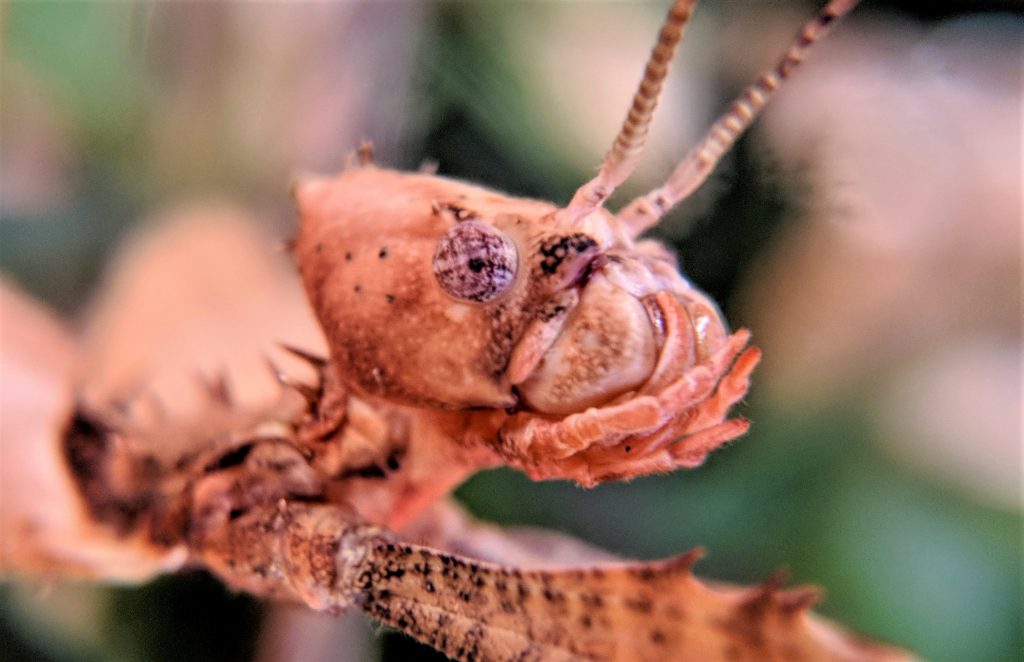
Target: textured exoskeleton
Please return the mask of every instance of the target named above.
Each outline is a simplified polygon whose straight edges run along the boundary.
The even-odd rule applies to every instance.
[[[487,445],[505,461],[524,468],[532,477],[568,477],[585,484],[698,465],[709,451],[747,430],[744,419],[723,420],[729,407],[744,395],[759,352],[750,348],[737,360],[750,335],[744,330],[730,335],[716,305],[681,276],[671,255],[655,241],[633,242],[622,222],[600,207],[576,223],[568,221],[554,204],[508,197],[473,185],[429,175],[400,173],[366,164],[353,166],[334,179],[306,179],[295,190],[303,221],[294,251],[309,295],[325,332],[338,379],[365,397],[407,405],[463,411],[468,428],[460,443]]]
[[[749,425],[743,418],[726,419],[729,408],[744,396],[760,355],[744,329],[730,334],[717,306],[683,277],[665,247],[637,237],[696,189],[816,41],[855,4],[855,0],[833,0],[804,30],[775,66],[751,84],[675,169],[665,184],[611,215],[602,204],[636,166],[670,61],[696,1],[678,0],[671,8],[623,126],[594,179],[581,186],[567,206],[511,197],[470,184],[421,173],[403,173],[374,167],[368,146],[335,178],[302,177],[293,187],[302,223],[293,250],[307,293],[327,339],[330,354],[307,422],[307,439],[325,441],[340,424],[351,396],[376,405],[435,414],[431,422],[458,447],[486,450],[462,474],[497,461],[519,466],[534,478],[570,478],[583,485],[700,465],[709,452],[742,434]],[[431,490],[406,478],[403,489],[411,495]],[[460,469],[450,465],[439,473],[456,483]]]
[[[113,312],[92,325],[98,341],[85,351],[48,316],[0,284],[0,298],[25,326],[0,348],[0,390],[23,417],[0,417],[0,439],[32,469],[5,463],[0,521],[0,575],[81,576],[134,582],[191,565],[208,569],[234,588],[335,613],[357,607],[460,660],[905,659],[902,652],[865,643],[808,611],[817,594],[813,589],[782,590],[779,577],[749,588],[704,585],[689,572],[698,552],[658,562],[616,563],[585,545],[562,537],[499,533],[436,501],[475,469],[508,462],[539,478],[569,477],[584,485],[697,465],[715,448],[745,431],[747,421],[725,417],[744,392],[759,355],[745,330],[730,334],[716,306],[684,278],[663,246],[636,237],[697,185],[812,43],[854,2],[832,0],[775,68],[751,87],[663,186],[612,216],[601,204],[634,166],[668,63],[694,2],[675,0],[623,130],[594,180],[583,186],[566,208],[507,196],[446,178],[378,169],[363,157],[335,179],[304,179],[294,188],[303,221],[293,251],[330,356],[290,349],[320,377],[314,386],[271,363],[277,399],[254,406],[233,395],[226,376],[203,381],[203,407],[191,415],[171,414],[128,388],[122,363],[169,367],[198,339],[219,336],[230,349],[248,349],[236,330],[268,332],[273,317],[299,299],[242,262],[232,265],[214,250],[192,254],[164,235],[156,245],[189,262],[191,279],[147,252],[120,280]],[[179,306],[153,305],[153,282]],[[230,233],[218,235],[230,247],[247,243]],[[194,333],[190,325],[218,327],[218,333]],[[561,548],[577,567],[553,568],[563,560]],[[318,337],[305,338],[306,349],[319,350]],[[84,363],[92,378],[77,377]]]
[[[671,8],[625,122],[596,177],[579,188],[567,207],[511,197],[480,187],[427,174],[402,173],[374,167],[367,147],[337,178],[303,178],[293,186],[302,222],[293,250],[306,290],[327,338],[330,354],[321,385],[326,395],[313,416],[320,439],[344,416],[344,404],[350,393],[374,402],[439,412],[456,445],[489,449],[496,460],[518,466],[535,478],[568,477],[583,485],[700,465],[709,452],[742,434],[749,425],[743,418],[726,419],[729,408],[745,394],[760,351],[749,347],[746,329],[730,334],[717,306],[682,276],[669,252],[655,242],[636,239],[701,183],[811,46],[856,2],[834,0],[808,25],[776,65],[749,87],[682,161],[663,186],[633,201],[616,216],[603,209],[605,199],[635,168],[673,54],[695,2],[679,0]]]

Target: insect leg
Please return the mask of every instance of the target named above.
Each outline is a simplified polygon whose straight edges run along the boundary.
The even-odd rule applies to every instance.
[[[583,484],[597,484],[605,482],[625,480],[650,474],[671,472],[681,468],[692,469],[703,464],[708,454],[747,432],[750,425],[748,419],[734,418],[700,431],[687,434],[684,425],[671,424],[663,430],[639,440],[630,453],[626,453],[624,447],[613,453],[582,462],[581,472],[587,476],[578,480]]]
[[[353,570],[355,603],[375,617],[459,660],[657,660],[661,661],[727,659],[774,660],[905,660],[903,652],[878,647],[848,634],[807,612],[819,594],[812,588],[782,589],[782,577],[774,577],[758,586],[746,588],[704,585],[690,571],[702,552],[698,550],[666,560],[559,569],[523,569],[478,561],[373,535],[360,541]]]

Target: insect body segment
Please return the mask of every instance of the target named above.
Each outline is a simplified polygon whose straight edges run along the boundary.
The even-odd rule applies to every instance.
[[[707,586],[690,573],[700,549],[664,561],[607,564],[602,566],[561,569],[518,568],[475,560],[423,546],[401,542],[385,530],[353,520],[337,507],[282,500],[250,511],[230,523],[219,538],[203,542],[208,563],[231,585],[264,593],[272,586],[280,598],[300,600],[317,609],[338,613],[355,607],[460,661],[507,660],[558,661],[582,660],[619,661],[714,659],[729,660],[902,660],[903,653],[860,640],[808,612],[819,596],[817,589],[806,587],[783,590],[779,575],[751,588]],[[221,563],[229,549],[234,555],[231,567]]]
[[[285,500],[249,510],[201,544],[206,562],[233,586],[286,599],[300,600],[317,609],[338,613],[357,607],[458,660],[610,661],[714,659],[759,660],[904,660],[900,652],[861,641],[808,613],[819,594],[813,587],[783,590],[778,576],[752,588],[708,587],[690,574],[700,550],[666,560],[563,569],[529,569],[484,562],[397,540],[391,533],[352,518],[336,507]]]

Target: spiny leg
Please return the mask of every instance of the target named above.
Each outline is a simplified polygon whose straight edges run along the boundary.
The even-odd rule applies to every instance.
[[[689,572],[700,552],[659,561],[547,570],[524,569],[488,563],[402,542],[383,529],[365,525],[342,506],[282,499],[256,506],[212,528],[195,530],[191,543],[199,559],[231,585],[266,596],[303,601],[314,609],[338,613],[356,607],[459,660],[503,659],[564,660],[808,659],[888,659],[900,652],[876,648],[853,638],[807,613],[816,595],[805,589],[782,591],[777,580],[750,589],[710,587],[701,583]]]
[[[638,660],[749,659],[782,661],[796,659],[837,660],[876,660],[898,655],[898,651],[882,650],[854,639],[807,613],[818,596],[814,589],[781,590],[780,576],[750,588],[711,588],[698,581],[690,571],[702,552],[698,550],[663,561],[612,564],[556,570],[535,570],[496,565],[377,537],[364,540],[352,574],[357,604],[372,615],[459,660]]]
[[[703,183],[719,161],[762,110],[774,93],[803,60],[808,50],[829,32],[836,22],[855,7],[859,0],[832,0],[813,20],[806,24],[795,41],[772,69],[764,73],[735,100],[729,110],[713,124],[703,139],[684,157],[664,185],[629,203],[617,216],[634,238],[654,225],[670,210],[687,197]]]
[[[702,463],[706,455],[723,444],[745,433],[750,424],[744,419],[723,420],[731,407],[743,397],[749,388],[751,373],[761,359],[760,349],[751,347],[735,359],[729,369],[719,381],[712,394],[700,401],[686,416],[675,421],[665,429],[653,435],[646,435],[642,442],[637,444],[641,452],[652,453],[665,446],[669,446],[670,455],[677,460],[686,460],[676,464],[680,468],[692,468]]]
[[[755,347],[750,347],[738,357],[729,371],[720,381],[713,395],[701,403],[695,423],[699,427],[704,424],[709,424],[722,420],[730,408],[744,396],[749,388],[750,382],[750,375],[761,359],[761,351]]]
[[[749,385],[749,375],[760,359],[760,351],[753,347],[740,354],[749,339],[749,332],[741,330],[732,335],[710,364],[692,368],[657,394],[640,396],[622,404],[591,409],[558,421],[530,419],[522,425],[503,431],[498,451],[535,479],[568,478],[588,487],[597,483],[587,464],[602,465],[611,457],[617,462],[638,461],[634,471],[622,472],[622,477],[634,477],[646,472],[667,470],[674,467],[692,467],[700,463],[682,463],[669,453],[661,462],[639,460],[658,453],[661,446],[681,437],[720,423],[730,407],[744,395]],[[720,440],[718,446],[743,433],[746,428]],[[658,447],[652,447],[649,441],[654,438],[661,440]]]
[[[756,348],[749,348],[740,355],[718,383],[713,394],[700,402],[694,411],[683,420],[674,422],[675,430],[670,428],[640,447],[648,452],[652,452],[668,444],[666,451],[675,463],[672,468],[692,468],[701,464],[709,453],[745,433],[749,427],[749,421],[742,418],[723,420],[731,407],[744,396],[749,387],[750,375],[760,360],[761,352]]]
[[[526,470],[531,472],[536,458],[542,459],[566,457],[595,444],[604,446],[616,443],[619,439],[634,432],[655,429],[663,423],[664,411],[655,397],[642,396],[621,404],[593,409],[558,420],[528,418],[520,425],[514,425],[501,432],[498,450],[507,460],[524,466]]]
[[[702,464],[709,453],[744,434],[749,427],[749,421],[742,418],[734,418],[681,438],[680,434],[685,434],[684,426],[669,425],[666,429],[637,442],[637,446],[629,445],[616,449],[615,453],[580,461],[573,465],[579,470],[576,480],[586,487],[606,482],[626,480],[652,474],[673,472],[678,469],[692,469]]]
[[[730,366],[749,341],[750,333],[746,329],[741,329],[729,337],[725,346],[705,365],[693,367],[673,382],[664,387],[657,397],[664,410],[675,412],[687,409],[704,401],[724,378],[719,376],[728,374],[733,370]],[[755,350],[758,357],[761,351]]]
[[[669,12],[647,64],[644,75],[625,121],[611,148],[605,157],[596,176],[577,190],[569,204],[563,212],[565,220],[574,224],[602,205],[608,197],[634,170],[644,145],[651,121],[673,56],[697,0],[676,0]]]
[[[677,417],[658,430],[624,437],[613,449],[606,447],[587,449],[559,463],[557,471],[571,477],[587,487],[598,483],[699,466],[709,453],[745,433],[750,423],[742,418],[723,421],[728,409],[745,394],[749,385],[749,378],[761,355],[757,348],[748,348],[735,361],[711,393],[702,392],[694,406],[681,408]],[[735,344],[724,353],[730,361],[743,346]],[[745,340],[738,332],[733,338]]]

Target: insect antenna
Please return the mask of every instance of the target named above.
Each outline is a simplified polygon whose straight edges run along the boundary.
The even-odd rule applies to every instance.
[[[568,223],[575,223],[602,205],[611,194],[635,169],[644,145],[653,116],[671,61],[697,0],[676,0],[666,18],[646,66],[643,78],[634,96],[632,105],[616,139],[604,159],[596,176],[578,189],[563,213]]]
[[[829,32],[836,22],[856,6],[860,0],[832,0],[816,17],[805,25],[796,39],[774,67],[764,73],[743,91],[726,112],[710,128],[703,139],[682,159],[664,185],[630,202],[617,216],[625,225],[631,236],[635,237],[654,225],[670,210],[685,199],[705,181],[719,161],[757,116],[772,96],[803,60],[808,50]]]

